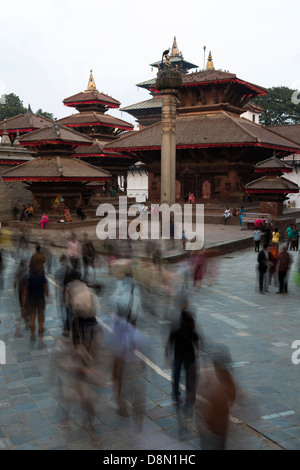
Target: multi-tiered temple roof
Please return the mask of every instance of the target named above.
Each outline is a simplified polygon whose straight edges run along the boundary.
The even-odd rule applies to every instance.
[[[89,136],[94,139],[98,139],[101,143],[106,143],[115,139],[123,132],[133,130],[133,125],[127,122],[105,113],[110,109],[119,109],[120,102],[97,90],[93,76],[91,71],[87,90],[76,94],[62,101],[68,107],[73,107],[79,112],[58,120],[59,123],[68,127],[76,129],[79,132]]]
[[[46,127],[52,126],[53,121],[49,119],[36,114],[32,112],[30,104],[26,113],[20,114],[0,122],[0,134],[2,137],[4,129],[6,129],[12,142],[15,139],[17,134],[21,136],[29,132]]]
[[[102,184],[110,179],[110,173],[73,157],[74,152],[77,147],[90,146],[94,143],[92,139],[64,126],[59,125],[55,122],[52,126],[29,133],[20,138],[20,145],[35,149],[37,156],[31,161],[10,169],[3,172],[2,177],[3,181],[22,181],[28,184],[33,196],[35,210],[50,211],[62,216],[62,211],[65,206],[74,211],[80,205],[88,205],[94,187],[87,187],[88,183],[95,182]]]
[[[121,108],[121,111],[127,112],[131,115],[136,118],[140,125],[142,127],[150,125],[160,121],[162,108],[162,99],[156,87],[156,78],[154,78],[137,84],[138,87],[148,90],[151,94],[152,98],[138,103]],[[183,75],[187,74],[190,70],[198,67],[198,66],[184,59],[182,52],[180,52],[177,43],[175,36],[169,56],[169,60],[173,67],[176,67],[179,72]],[[158,69],[161,64],[161,60],[150,64],[151,66]]]
[[[182,86],[178,94],[176,126],[176,159],[178,198],[187,192],[193,192],[199,199],[204,198],[229,200],[244,195],[244,187],[253,177],[253,165],[271,156],[275,149],[279,158],[294,153],[300,153],[300,145],[275,131],[251,121],[241,116],[254,98],[267,93],[265,88],[238,78],[235,73],[214,69],[211,53],[209,55],[206,69],[182,76]],[[156,113],[159,121],[136,132],[122,136],[117,140],[106,145],[104,149],[136,154],[137,158],[148,165],[149,177],[149,198],[157,199],[159,194],[162,123],[157,108]],[[135,107],[135,111],[147,108],[147,104],[144,102]],[[162,104],[159,92],[153,101]],[[189,171],[187,178],[186,167]]]

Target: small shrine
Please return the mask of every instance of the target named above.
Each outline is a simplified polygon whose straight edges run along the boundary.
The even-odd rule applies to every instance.
[[[283,203],[287,198],[287,194],[294,193],[298,193],[299,189],[298,185],[283,177],[282,174],[293,172],[293,166],[277,158],[275,152],[273,157],[267,159],[256,164],[254,168],[254,173],[263,173],[263,176],[249,183],[245,187],[246,194],[256,197],[260,202],[260,213],[269,213],[273,217],[279,217],[283,215]]]
[[[3,172],[2,177],[3,182],[22,181],[27,185],[27,189],[31,191],[33,200],[33,205],[35,212],[45,212],[55,215],[62,215],[65,208],[74,211],[79,207],[88,208],[94,188],[89,182],[96,182],[100,185],[110,180],[109,172],[73,157],[74,151],[78,146],[90,146],[94,143],[92,139],[55,122],[52,126],[37,130],[20,137],[20,145],[36,151],[36,157],[30,161],[17,166]]]

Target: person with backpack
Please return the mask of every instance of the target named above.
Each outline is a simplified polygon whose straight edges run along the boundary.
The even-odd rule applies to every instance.
[[[72,274],[73,280],[67,283],[65,289],[65,301],[68,308],[72,315],[72,323],[71,327],[73,343],[75,347],[82,343],[86,347],[87,351],[91,350],[95,329],[98,325],[96,317],[100,307],[96,296],[87,285],[86,283],[82,281],[80,272],[74,271]]]

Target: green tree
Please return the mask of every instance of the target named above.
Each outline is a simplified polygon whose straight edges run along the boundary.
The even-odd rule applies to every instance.
[[[54,118],[53,114],[48,112],[42,111],[42,109],[41,108],[36,111],[36,114],[45,118],[47,118],[51,120],[54,120]]]
[[[2,96],[0,102],[0,121],[3,121],[4,119],[8,119],[17,115],[25,113],[27,110],[23,105],[23,103],[18,96],[13,93],[11,93]]]
[[[260,123],[266,126],[277,125],[295,124],[300,123],[300,105],[298,98],[300,91],[297,95],[297,91],[284,86],[279,87],[273,87],[268,89],[267,95],[259,97],[253,100],[253,103],[263,108],[264,111],[260,118]]]

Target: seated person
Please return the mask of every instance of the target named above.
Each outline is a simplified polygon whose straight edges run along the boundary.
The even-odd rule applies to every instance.
[[[82,220],[86,219],[86,215],[85,215],[81,206],[78,208],[77,207],[77,212],[76,210],[78,216],[81,217],[81,221]]]
[[[41,219],[40,224],[41,228],[43,229],[46,223],[47,224],[49,222],[49,218],[47,214],[46,213],[45,211]]]
[[[25,211],[25,218],[27,222],[29,216],[33,215],[33,206],[30,204],[29,203]]]
[[[64,210],[64,214],[65,222],[72,222],[72,218],[70,212],[68,208],[65,208]]]

